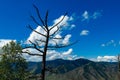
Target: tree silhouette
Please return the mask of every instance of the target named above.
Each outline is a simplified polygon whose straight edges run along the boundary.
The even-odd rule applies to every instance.
[[[53,50],[59,48],[63,48],[67,46],[69,46],[76,43],[77,42],[71,43],[62,44],[64,43],[58,43],[59,40],[64,40],[65,36],[60,37],[56,37],[57,33],[61,30],[62,26],[64,26],[64,24],[62,25],[60,25],[66,16],[67,14],[66,12],[63,17],[58,22],[52,26],[48,26],[48,11],[46,12],[45,19],[42,19],[38,8],[34,5],[32,6],[35,8],[37,15],[39,19],[39,21],[33,16],[31,16],[32,19],[34,23],[36,23],[39,27],[40,25],[40,27],[43,31],[44,32],[40,32],[34,29],[33,28],[31,25],[26,26],[31,30],[39,35],[38,37],[40,36],[43,38],[41,39],[35,39],[34,42],[30,40],[29,41],[30,45],[25,46],[23,49],[28,49],[26,48],[30,49],[29,48],[35,49],[40,52],[36,54],[37,53],[32,53],[28,50],[24,50],[23,52],[33,56],[41,56],[42,58],[42,66],[41,77],[40,75],[41,79],[41,80],[45,80],[45,71],[50,69],[46,69],[46,57],[47,53],[49,50]],[[52,43],[55,43],[53,44],[51,44],[51,43],[52,40]]]

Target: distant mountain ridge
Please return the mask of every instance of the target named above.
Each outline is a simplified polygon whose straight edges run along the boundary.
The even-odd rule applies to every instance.
[[[120,80],[118,77],[118,74],[120,77],[120,73],[118,71],[118,66],[116,65],[119,65],[115,62],[95,62],[85,59],[69,60],[57,59],[55,60],[47,61],[46,65],[48,65],[46,66],[55,72],[56,73],[47,73],[47,79],[45,80]],[[32,64],[30,61],[29,66],[31,66],[31,70],[33,67],[34,69],[35,74],[37,74],[41,71],[40,66],[41,66],[41,62],[37,63],[32,62]]]
[[[81,66],[89,63],[89,62],[93,62],[91,61],[86,59],[82,59],[70,60],[57,59],[55,60],[51,60],[46,62],[47,67],[51,68],[52,69],[57,70],[57,73],[65,73],[74,69]],[[38,73],[41,71],[40,66],[41,66],[41,62],[29,62],[29,68],[31,69],[36,67],[35,73],[37,74]]]

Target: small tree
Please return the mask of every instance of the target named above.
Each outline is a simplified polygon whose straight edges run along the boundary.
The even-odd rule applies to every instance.
[[[17,43],[13,41],[12,41],[6,45],[2,48],[3,52],[3,55],[1,55],[0,68],[0,80],[28,80],[27,77],[28,77],[27,73],[28,75],[27,67],[27,63],[23,57],[22,56],[22,50],[21,46]]]
[[[118,55],[118,69],[120,73],[120,55]]]
[[[41,75],[41,80],[45,80],[45,71],[50,69],[46,69],[46,57],[47,53],[49,50],[53,50],[57,48],[61,48],[72,45],[73,44],[75,43],[70,44],[68,43],[65,44],[56,42],[59,40],[64,40],[65,36],[56,36],[59,31],[60,31],[62,26],[64,26],[64,24],[62,25],[60,25],[66,16],[67,14],[66,12],[65,14],[61,19],[61,20],[57,22],[57,23],[50,27],[49,25],[48,27],[48,11],[46,12],[45,19],[42,19],[40,13],[39,14],[39,9],[34,5],[33,5],[37,13],[38,19],[39,17],[40,22],[39,22],[34,18],[36,17],[31,16],[32,20],[39,26],[40,26],[41,29],[42,27],[43,32],[40,32],[33,29],[31,25],[28,25],[28,28],[38,34],[38,38],[40,36],[43,38],[38,40],[37,38],[34,42],[30,40],[29,39],[30,45],[24,47],[23,49],[30,48],[36,49],[36,50],[40,52],[38,54],[34,53],[32,53],[29,51],[28,50],[24,51],[24,53],[28,53],[29,55],[36,56],[41,56],[42,58],[42,66],[41,70],[42,68]],[[51,41],[55,44],[53,45],[52,43],[51,45]],[[40,53],[42,54],[39,54]]]
[[[120,79],[120,53],[118,56],[118,79]]]

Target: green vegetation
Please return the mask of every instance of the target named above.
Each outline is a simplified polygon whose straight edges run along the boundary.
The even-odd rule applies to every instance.
[[[117,74],[118,70],[118,68],[117,70],[118,64],[116,63],[94,62],[84,59],[71,60],[67,60],[57,59],[58,60],[48,61],[46,66],[47,66],[53,70],[53,73],[49,71],[46,72],[46,75],[45,80],[119,80],[119,75]],[[31,72],[33,69],[37,69],[33,71],[35,72],[33,73],[37,73],[37,71],[41,71],[39,66],[40,65],[42,64],[41,62],[39,63],[35,62],[39,65],[32,63],[28,66],[26,61],[22,56],[22,50],[21,45],[13,41],[9,43],[2,48],[3,52],[2,56],[1,54],[0,67],[0,80],[40,80],[42,79],[38,79],[40,74],[30,74],[30,70]],[[34,68],[30,69],[27,68],[32,66]],[[54,71],[58,71],[56,72],[54,74]],[[30,62],[28,63],[30,64]],[[27,71],[28,69],[29,71]]]
[[[29,80],[27,79],[28,77],[27,64],[26,60],[22,57],[22,49],[20,45],[20,44],[17,43],[13,41],[10,42],[10,43],[6,45],[2,48],[3,52],[2,56],[1,54],[0,69],[0,80]]]

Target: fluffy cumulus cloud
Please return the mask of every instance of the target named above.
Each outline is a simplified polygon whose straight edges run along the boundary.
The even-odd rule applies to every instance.
[[[44,37],[33,31],[30,35],[28,39],[27,38],[27,43],[29,43],[29,40],[33,42],[35,42],[35,40],[45,40],[45,37]],[[46,33],[41,26],[38,26],[35,30],[38,32],[40,32],[45,35]]]
[[[71,60],[78,59],[78,57],[79,56],[75,55],[72,54],[73,50],[71,47],[70,49],[69,49],[66,51],[59,52],[55,50],[48,50],[47,55],[47,60],[61,59],[66,59]],[[27,62],[28,61],[38,62],[42,60],[40,56],[31,56],[27,54],[24,54],[23,52],[23,56],[26,60],[27,58]],[[35,50],[33,51],[37,53]]]
[[[68,26],[70,28],[74,28],[75,26],[75,24],[71,24],[74,19],[72,16],[65,16],[64,20],[58,25],[59,26],[63,26],[63,27],[68,29]],[[61,16],[57,19],[56,19],[53,21],[54,23],[55,24],[59,22],[64,16],[63,14],[62,16]],[[56,26],[56,27],[57,27],[57,26]]]
[[[71,47],[70,49],[69,49],[66,51],[58,52],[54,50],[52,51],[48,51],[47,55],[48,53],[47,58],[47,60],[52,60],[57,59],[61,58],[59,59],[66,59],[71,60],[78,59],[78,57],[79,56],[75,55],[72,54],[73,50]]]
[[[76,26],[74,25],[76,24],[69,24],[74,20],[72,16],[68,17],[70,16],[65,16],[65,17],[61,23],[57,26],[53,28],[50,32],[50,34],[52,34],[56,31],[58,26],[63,28],[60,29],[70,29]],[[45,37],[42,36],[33,31],[28,38],[27,41],[29,44],[29,40],[33,42],[35,42],[35,40],[38,40],[36,39],[41,40],[45,40]],[[39,26],[35,29],[38,33],[39,32],[45,35],[46,35],[46,31],[44,30],[43,29],[41,26]],[[53,22],[54,22],[53,26],[61,20],[64,16],[63,15],[57,19],[54,20]],[[58,31],[58,33],[54,36],[58,38],[62,37],[61,33],[63,33],[61,32],[63,31]],[[64,41],[65,39],[65,42],[69,42],[68,41],[71,36],[72,35],[67,34],[69,35],[66,35]],[[50,29],[52,26],[49,26]],[[69,28],[69,26],[70,26],[70,27]],[[64,43],[64,42],[63,42],[63,43]]]
[[[84,11],[84,13],[82,15],[82,21],[89,21],[91,19],[95,20],[96,19],[102,16],[101,11],[95,11],[92,15],[90,12],[86,11]]]
[[[80,33],[81,36],[86,36],[90,33],[89,30],[82,30]]]
[[[54,33],[57,29],[57,27],[61,27],[61,31],[60,29],[57,33],[54,34],[54,38],[62,38],[58,40],[57,39],[51,40],[49,40],[49,45],[52,45],[53,46],[57,44],[64,45],[66,45],[70,43],[70,38],[73,36],[70,34],[65,35],[67,36],[61,37],[63,36],[62,33],[63,30],[68,29],[68,30],[74,28],[75,26],[75,24],[72,24],[72,21],[75,19],[71,16],[65,16],[64,20],[57,26],[56,26],[50,31],[50,35]],[[70,60],[77,58],[77,55],[72,55],[73,49],[69,49],[66,51],[60,51],[60,52],[56,50],[49,50],[47,53],[47,60],[51,60],[59,58],[66,59],[72,59]],[[45,41],[45,37],[38,34],[33,31],[30,35],[26,41],[26,44],[30,44],[29,40],[30,41],[31,41],[38,44],[40,46],[44,46],[44,42],[43,43],[39,43],[39,40],[43,41]],[[40,61],[41,59],[40,57],[36,56],[30,56],[26,54],[22,55],[29,61]],[[46,35],[46,31],[40,26],[38,26],[35,30],[38,32],[43,33],[41,34]],[[57,19],[56,18],[53,22],[53,25],[48,27],[50,28],[60,21],[64,16],[63,15],[61,16]],[[34,50],[29,49],[26,51],[32,52],[33,54],[35,53],[39,53],[40,55],[40,53]]]
[[[117,60],[117,56],[98,56],[97,59],[97,61],[101,61],[108,62],[116,62]]]
[[[117,57],[119,56],[111,56],[105,55],[107,56],[98,56],[95,58],[90,58],[89,60],[97,62],[117,62]]]

